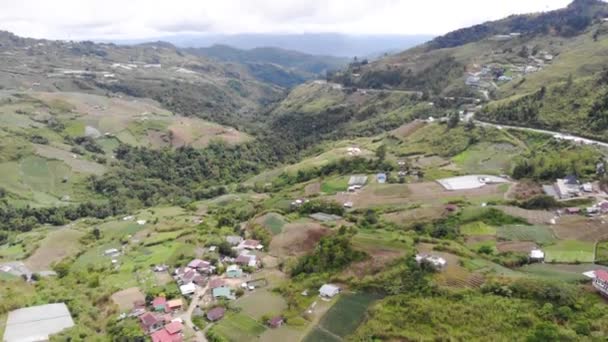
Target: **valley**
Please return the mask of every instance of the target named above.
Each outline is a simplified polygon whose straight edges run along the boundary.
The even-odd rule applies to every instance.
[[[0,32],[0,289],[0,333],[5,339],[29,332],[19,328],[15,317],[35,317],[23,309],[53,310],[47,304],[64,304],[69,318],[65,328],[48,333],[50,341],[427,341],[431,340],[598,341],[608,336],[608,224],[608,140],[604,124],[606,19],[608,4],[593,0],[576,0],[564,10],[517,16],[455,31],[403,52],[372,60],[355,59],[343,67],[344,59],[295,53],[279,49],[181,48],[162,42],[135,45],[37,40]]]

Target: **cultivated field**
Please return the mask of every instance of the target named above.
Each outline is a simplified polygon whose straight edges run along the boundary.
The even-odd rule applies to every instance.
[[[565,216],[562,216],[552,228],[558,238],[566,240],[577,240],[581,241],[594,242],[608,238],[608,226],[602,222],[601,218],[590,218],[574,215],[569,215]]]
[[[308,342],[339,340],[354,332],[364,318],[365,313],[370,305],[380,297],[374,295],[363,293],[356,293],[354,294],[342,294],[338,300],[327,312],[321,319],[319,323],[315,328],[304,340]]]
[[[559,264],[538,263],[527,265],[517,269],[518,271],[538,277],[569,282],[577,282],[589,279],[581,273],[592,270],[599,269],[604,269],[608,270],[608,268],[597,264]]]
[[[260,217],[256,218],[255,222],[263,226],[272,232],[273,236],[281,233],[284,227],[287,223],[286,219],[281,215],[277,213],[268,213]]]
[[[545,226],[510,225],[498,227],[497,234],[497,238],[512,241],[529,241],[544,245],[552,243],[556,240],[552,231],[549,227]]]
[[[550,261],[567,263],[582,262],[594,262],[594,244],[590,242],[586,242],[574,240],[562,240],[564,241],[559,241],[555,244],[545,248],[545,260]]]
[[[504,252],[529,253],[532,249],[536,248],[537,244],[533,242],[525,241],[512,241],[508,242],[500,242],[496,244],[496,247],[499,252]]]
[[[76,254],[79,250],[81,246],[79,240],[84,234],[82,232],[67,228],[62,228],[50,231],[46,237],[39,243],[40,247],[24,262],[33,272],[40,271],[49,270],[54,262],[58,262],[67,257]]]
[[[405,210],[392,213],[384,214],[383,217],[386,221],[391,222],[397,224],[402,224],[406,225],[415,222],[427,222],[435,220],[441,218],[444,214],[446,210],[442,207],[436,206],[434,207],[423,207],[409,210]]]
[[[528,210],[516,207],[510,206],[495,206],[495,208],[499,209],[509,215],[526,219],[529,223],[534,224],[548,224],[555,216],[552,212],[548,211],[538,210]]]

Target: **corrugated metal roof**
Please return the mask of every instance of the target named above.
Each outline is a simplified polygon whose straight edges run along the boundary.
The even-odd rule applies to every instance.
[[[63,330],[74,326],[73,320],[67,307],[64,303],[56,303],[19,309],[9,313],[3,341],[10,342],[24,342],[48,340],[48,336],[62,331]]]

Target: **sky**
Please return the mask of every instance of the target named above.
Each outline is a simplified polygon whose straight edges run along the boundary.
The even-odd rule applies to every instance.
[[[425,34],[438,35],[460,28],[514,14],[552,10],[566,6],[572,0],[161,0],[0,0],[0,29],[10,31],[21,36],[52,39],[137,39],[196,33],[234,34],[241,33],[321,33],[370,34]]]

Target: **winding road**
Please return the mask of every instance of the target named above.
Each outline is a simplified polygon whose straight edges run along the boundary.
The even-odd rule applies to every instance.
[[[527,131],[545,134],[551,135],[559,139],[573,141],[577,142],[581,142],[588,145],[594,145],[606,148],[608,148],[608,143],[596,140],[581,137],[565,133],[533,128],[516,126],[506,125],[493,123],[474,119],[473,122],[481,126],[489,126],[497,128],[503,128],[519,130]]]

